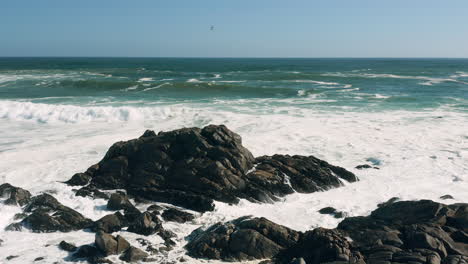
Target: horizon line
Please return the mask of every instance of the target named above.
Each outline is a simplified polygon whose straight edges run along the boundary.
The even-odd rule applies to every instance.
[[[139,59],[137,58],[146,59],[202,59],[468,59],[468,57],[240,57],[220,57],[198,56],[0,56],[0,59],[7,58],[117,58],[132,58]]]

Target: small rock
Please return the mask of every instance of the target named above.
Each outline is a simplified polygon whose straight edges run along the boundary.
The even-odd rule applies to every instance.
[[[444,195],[440,197],[440,199],[445,200],[450,199],[454,199],[454,197],[450,195],[446,194],[448,195]]]
[[[135,221],[130,224],[127,230],[129,232],[131,232],[143,235],[150,235],[155,233],[162,228],[162,225],[160,220],[155,216],[148,212],[147,212],[140,214]]]
[[[42,257],[38,257],[34,259],[34,262],[43,260],[46,258]]]
[[[91,177],[89,174],[83,173],[77,173],[73,175],[71,179],[65,182],[67,185],[74,186],[83,186],[88,184],[91,179]]]
[[[82,245],[84,246],[80,246],[77,251],[73,255],[74,258],[93,258],[99,255],[99,251],[96,247],[89,245]]]
[[[129,262],[135,262],[140,261],[144,259],[149,256],[147,253],[135,247],[131,246],[128,250],[124,252],[124,254],[119,258],[122,260]]]
[[[126,250],[130,247],[130,245],[122,236],[118,235],[117,237],[113,237],[112,235],[100,231],[96,233],[95,237],[95,241],[96,247],[102,251],[106,256],[111,255],[118,254]]]
[[[18,255],[9,255],[11,256],[7,256],[6,259],[7,260],[9,260],[19,257]]]
[[[28,203],[31,197],[31,196],[30,192],[24,189],[17,187],[10,185],[12,184],[5,183],[1,185],[0,186],[0,197],[7,197],[7,198],[4,203],[10,205],[17,205],[22,206]]]
[[[320,215],[321,214],[328,214],[334,216],[336,218],[342,218],[346,216],[346,213],[345,213],[341,211],[337,211],[335,208],[331,207],[326,207],[319,210]]]
[[[86,197],[90,197],[94,199],[109,199],[109,195],[99,190],[94,186],[90,185],[88,185],[77,190],[75,194],[77,196]]]
[[[77,250],[77,247],[74,245],[65,241],[61,241],[59,244],[59,248],[66,251],[71,252],[73,252]]]
[[[184,223],[190,221],[191,221],[195,218],[193,214],[181,211],[177,209],[173,208],[169,208],[162,213],[162,218],[167,221],[171,221],[180,223]]]
[[[367,164],[362,164],[364,165],[359,165],[354,168],[361,170],[362,169],[368,169],[373,167]]]
[[[116,214],[110,214],[103,217],[95,222],[92,228],[93,231],[102,231],[106,233],[111,233],[116,232],[120,230],[125,226],[127,225],[127,221],[125,217],[119,212],[114,213]]]
[[[129,200],[127,196],[127,195],[120,193],[112,193],[107,204],[107,208],[111,210],[116,210],[129,209],[129,208],[133,209],[134,206],[133,205]]]

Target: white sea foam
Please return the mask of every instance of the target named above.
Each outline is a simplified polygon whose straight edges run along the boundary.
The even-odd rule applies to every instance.
[[[340,83],[332,82],[317,81],[313,80],[293,80],[293,82],[304,83],[311,83],[323,85],[340,85]]]
[[[200,83],[201,81],[197,79],[193,78],[186,81],[189,83]]]
[[[429,85],[438,84],[444,82],[452,82],[464,84],[468,84],[468,82],[461,81],[453,78],[441,78],[421,76],[409,76],[403,75],[387,74],[365,73],[344,73],[339,72],[335,73],[325,73],[321,75],[323,76],[338,77],[349,77],[372,78],[380,78],[403,79],[423,80],[426,81],[419,84],[425,85]]]
[[[153,78],[147,77],[143,78],[141,78],[137,81],[142,82],[146,82],[153,81]]]
[[[161,88],[161,87],[166,85],[170,85],[171,84],[167,82],[162,84],[161,84],[154,87],[145,88],[143,91],[143,92],[147,91]]]
[[[6,182],[28,189],[34,194],[49,190],[64,204],[95,220],[110,212],[102,209],[105,204],[104,200],[76,197],[71,188],[59,183],[99,161],[114,142],[138,137],[147,129],[166,131],[182,127],[203,126],[210,124],[224,124],[242,136],[243,144],[257,156],[277,153],[313,155],[351,170],[359,177],[361,181],[328,191],[309,194],[294,193],[273,204],[256,204],[243,200],[237,206],[217,202],[215,211],[203,214],[191,224],[164,223],[165,228],[176,233],[177,246],[165,256],[157,256],[168,261],[176,261],[184,252],[185,236],[196,228],[246,215],[264,216],[273,221],[303,231],[317,226],[334,227],[341,220],[316,212],[327,205],[346,212],[351,216],[365,215],[375,208],[377,204],[395,196],[405,199],[432,199],[443,203],[439,196],[450,193],[456,199],[450,202],[468,202],[468,196],[468,133],[468,114],[446,111],[415,112],[409,111],[365,112],[320,111],[306,108],[298,108],[288,105],[267,110],[261,109],[249,110],[248,99],[241,102],[225,101],[202,106],[190,103],[167,106],[127,107],[82,107],[67,105],[38,104],[25,102],[0,101],[0,183]],[[7,232],[2,229],[14,221],[12,216],[20,211],[17,207],[2,205],[0,219],[0,237],[5,241],[0,249],[0,255],[20,255],[8,263],[32,263],[35,258],[45,256],[47,262],[62,261],[68,254],[55,246],[62,240],[80,245],[94,242],[94,234],[87,232],[53,233]],[[380,170],[355,170],[354,166],[366,163],[369,157],[381,160]],[[136,238],[140,236],[121,230],[121,235],[137,246]],[[197,260],[184,256],[189,263],[220,263],[215,261]],[[163,241],[157,236],[148,236],[149,240],[159,245]],[[119,264],[118,256],[113,256],[111,260]],[[138,205],[141,210],[145,210],[145,205]]]

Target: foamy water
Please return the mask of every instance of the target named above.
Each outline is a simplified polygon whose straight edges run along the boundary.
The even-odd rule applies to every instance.
[[[156,256],[158,261],[175,260],[184,255],[185,237],[194,229],[246,215],[262,216],[301,232],[318,226],[334,228],[340,220],[317,212],[321,208],[331,206],[352,216],[367,215],[380,203],[396,196],[405,199],[430,199],[440,202],[468,202],[468,61],[460,60],[411,61],[361,60],[266,60],[141,59],[109,60],[74,59],[59,61],[52,59],[31,59],[26,66],[13,67],[0,59],[0,183],[6,182],[29,190],[35,195],[45,191],[51,193],[62,203],[95,220],[112,212],[105,209],[106,201],[74,196],[72,188],[61,183],[99,161],[114,142],[138,137],[147,129],[167,131],[184,127],[201,127],[211,124],[223,124],[242,136],[243,144],[255,155],[290,154],[313,155],[354,172],[361,181],[324,192],[305,194],[294,193],[273,204],[254,204],[243,200],[237,206],[217,202],[215,211],[198,216],[192,224],[164,223],[164,227],[177,234],[177,246],[167,254]],[[36,257],[46,257],[45,263],[62,262],[69,255],[56,246],[62,240],[82,245],[94,242],[94,233],[82,231],[66,233],[35,234],[28,231],[6,232],[3,228],[13,222],[13,216],[22,210],[17,207],[0,204],[0,237],[4,242],[0,249],[0,256],[20,255],[7,263],[31,263]],[[120,231],[133,246],[139,246],[136,240],[141,235]],[[357,170],[354,166],[379,162],[379,169]],[[220,263],[216,261],[197,260],[184,256],[191,263]],[[155,244],[163,242],[158,235],[146,237]],[[456,199],[441,201],[439,196],[451,194]],[[145,210],[148,205],[138,204],[139,209]],[[110,260],[120,263],[116,255]]]
[[[313,155],[351,170],[360,178],[359,182],[325,192],[288,195],[283,201],[272,204],[255,204],[245,201],[233,206],[217,202],[215,211],[203,214],[191,224],[180,224],[168,223],[164,226],[178,234],[178,246],[166,256],[159,256],[165,259],[176,259],[183,254],[184,237],[197,227],[204,226],[246,215],[264,216],[273,221],[297,230],[304,231],[318,226],[335,227],[340,220],[317,212],[321,207],[332,206],[353,216],[368,214],[377,204],[395,196],[405,199],[430,199],[441,202],[440,195],[450,194],[456,198],[452,202],[468,202],[468,124],[466,114],[443,111],[397,111],[382,113],[326,113],[292,107],[287,111],[263,115],[226,111],[216,107],[196,107],[190,104],[173,107],[160,107],[132,108],[57,106],[41,104],[13,102],[0,102],[3,109],[0,113],[2,137],[0,141],[0,180],[25,188],[36,194],[46,191],[52,193],[64,204],[95,220],[111,212],[104,210],[105,201],[74,196],[71,188],[61,183],[76,173],[99,161],[113,142],[139,137],[145,129],[165,131],[182,127],[203,126],[210,124],[224,124],[242,136],[244,145],[252,151],[255,156],[279,153]],[[79,245],[93,242],[94,234],[81,231],[68,233],[33,234],[28,231],[18,232],[0,231],[0,237],[5,241],[0,250],[1,255],[12,254],[21,256],[10,263],[24,263],[41,256],[47,256],[48,261],[59,261],[68,255],[55,247],[62,239]],[[0,230],[13,221],[13,215],[20,211],[17,207],[3,206],[0,221]],[[365,163],[370,158],[381,161],[380,170],[355,170],[354,166]],[[142,236],[122,231],[122,235],[130,240],[133,245],[138,245],[135,239]],[[162,242],[158,236],[151,236],[150,240],[156,243]],[[138,205],[144,211],[145,205]]]

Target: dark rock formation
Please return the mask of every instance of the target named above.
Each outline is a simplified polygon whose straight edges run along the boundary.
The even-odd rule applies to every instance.
[[[74,230],[78,230],[92,226],[92,221],[86,218],[82,215],[74,210],[61,204],[51,195],[45,193],[31,198],[29,203],[24,207],[24,213],[31,213],[19,223],[15,223],[7,227],[8,230],[19,230],[22,226],[30,229],[35,232],[52,232],[57,231],[68,232]]]
[[[59,244],[59,248],[65,251],[72,252],[76,251],[77,249],[78,248],[74,245],[65,241],[61,241]]]
[[[450,199],[454,199],[454,197],[450,195],[446,194],[448,195],[444,195],[440,197],[440,199],[445,200]]]
[[[89,185],[76,190],[76,196],[86,197],[90,197],[94,199],[109,199],[109,195],[104,192],[101,191],[96,187],[92,185]]]
[[[83,186],[88,184],[91,179],[91,177],[89,174],[83,173],[75,173],[77,174],[73,175],[71,179],[65,182],[67,184],[71,186]]]
[[[105,256],[117,254],[119,254],[125,251],[130,248],[130,244],[121,236],[119,235],[115,237],[109,234],[100,231],[96,233],[95,238],[95,244],[97,248],[103,252]]]
[[[173,208],[169,208],[162,213],[162,218],[166,221],[171,221],[180,223],[184,223],[190,221],[191,221],[195,218],[193,214],[187,212],[181,211],[177,209]]]
[[[122,229],[123,227],[128,226],[128,222],[124,215],[123,215],[119,212],[116,213],[107,215],[98,220],[93,224],[92,229],[94,231],[102,231],[107,233],[111,233],[116,232]]]
[[[10,185],[12,184],[5,183],[1,185],[0,186],[0,197],[7,197],[6,201],[5,199],[5,204],[12,205],[17,205],[22,206],[28,203],[31,197],[31,196],[30,192],[21,188]]]
[[[341,211],[339,211],[332,207],[325,207],[319,210],[320,215],[321,214],[327,214],[331,215],[336,218],[342,218],[346,216],[346,213]]]
[[[280,251],[293,245],[300,239],[300,233],[274,223],[264,218],[252,218],[244,217],[225,223],[219,223],[214,225],[205,231],[199,230],[194,231],[189,238],[189,242],[186,247],[189,254],[194,257],[229,260],[241,260],[270,258],[276,255]]]
[[[336,230],[317,229],[307,232],[296,245],[280,253],[277,257],[276,263],[289,263],[292,259],[301,257],[309,264],[338,261],[349,263],[394,263],[450,263],[450,255],[468,256],[468,242],[462,234],[466,234],[468,227],[468,204],[456,204],[448,206],[423,199],[422,201],[404,201],[385,204],[371,213],[369,217],[355,217],[347,218],[340,223]],[[322,247],[311,241],[322,241]]]
[[[202,212],[214,209],[213,200],[231,203],[237,203],[240,197],[258,202],[270,202],[295,191],[308,193],[341,186],[341,179],[352,182],[357,180],[356,176],[345,169],[331,165],[314,157],[279,155],[254,158],[248,150],[242,146],[240,136],[221,126],[210,125],[202,129],[196,128],[185,128],[168,132],[161,132],[156,135],[153,131],[147,131],[140,138],[114,144],[99,163],[89,168],[84,174],[75,175],[69,182],[74,183],[83,183],[91,176],[90,184],[82,188],[124,189],[135,197],[168,203]],[[251,171],[255,164],[257,169]]]
[[[325,263],[421,263],[464,263],[468,258],[468,204],[460,204],[446,205],[426,200],[419,201],[402,201],[390,203],[385,203],[366,217],[350,217],[342,221],[336,229],[329,229],[319,228],[303,233],[296,232],[261,218],[242,218],[223,224],[219,223],[204,231],[197,230],[188,238],[189,242],[186,247],[191,256],[211,259],[238,260],[272,258],[271,263],[281,264],[300,263],[314,264]],[[264,222],[269,224],[258,224]]]
[[[135,247],[131,246],[128,250],[124,252],[124,254],[119,258],[122,260],[129,262],[137,262],[145,259],[148,255],[147,253]]]
[[[376,169],[380,169],[379,167],[373,166],[366,164],[361,164],[363,165],[359,165],[354,168],[361,170],[364,169],[369,169],[371,168]]]
[[[127,231],[139,234],[148,236],[149,235],[155,234],[157,232],[162,230],[162,224],[158,217],[150,212],[146,212],[141,214],[129,225]]]
[[[131,203],[126,195],[121,193],[112,193],[110,197],[107,204],[107,208],[111,210],[123,210],[121,209],[128,210],[132,210],[135,208],[133,204]]]

